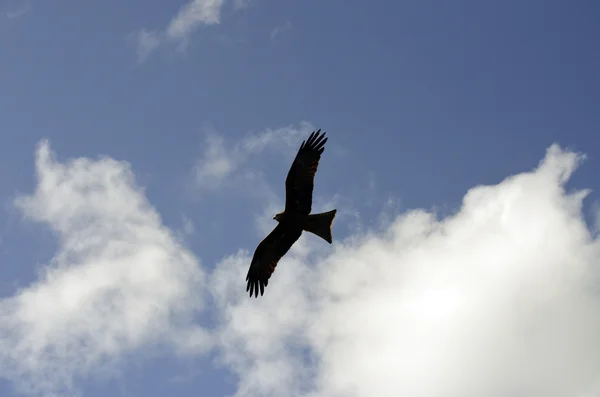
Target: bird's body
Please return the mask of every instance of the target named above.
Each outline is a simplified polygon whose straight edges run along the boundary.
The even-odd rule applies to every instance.
[[[291,227],[297,227],[302,228],[306,222],[309,216],[308,214],[304,214],[297,212],[286,212],[284,211],[274,216],[276,217],[272,218],[281,223],[282,222],[287,224]]]
[[[314,177],[318,167],[318,163],[326,141],[325,134],[319,135],[320,130],[311,133],[307,140],[303,142],[289,171],[286,180],[286,204],[284,210],[273,217],[279,223],[275,228],[258,246],[255,252],[246,278],[248,291],[257,297],[260,289],[260,294],[263,295],[265,287],[278,262],[299,238],[303,231],[308,231],[322,238],[331,244],[332,240],[331,226],[337,210],[334,210],[318,214],[310,214],[312,203],[312,197],[314,182]]]

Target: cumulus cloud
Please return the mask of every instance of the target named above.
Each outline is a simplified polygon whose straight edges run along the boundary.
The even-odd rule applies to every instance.
[[[0,302],[0,375],[14,381],[21,391],[37,394],[63,396],[72,392],[74,377],[96,374],[113,369],[125,354],[147,346],[168,346],[181,353],[196,353],[205,351],[211,344],[208,332],[194,324],[194,314],[201,310],[205,276],[194,255],[177,241],[173,233],[163,225],[160,216],[147,200],[142,189],[137,186],[129,164],[108,158],[93,159],[81,158],[64,163],[56,161],[47,141],[39,145],[36,156],[37,186],[33,194],[19,196],[14,202],[27,220],[48,225],[56,235],[59,246],[57,253],[43,268],[36,282]]]
[[[13,380],[20,390],[36,394],[63,396],[73,391],[73,379],[117,368],[125,354],[151,346],[165,346],[182,354],[201,354],[216,343],[218,363],[239,375],[237,396],[368,397],[374,396],[465,397],[524,395],[529,397],[592,396],[600,391],[600,298],[598,290],[599,241],[584,220],[582,206],[588,190],[567,191],[564,186],[584,157],[553,145],[535,170],[512,176],[495,185],[475,187],[467,192],[457,213],[444,217],[419,209],[399,213],[393,202],[376,230],[365,230],[328,245],[306,236],[282,259],[264,296],[257,300],[247,298],[244,281],[252,252],[244,249],[222,260],[211,274],[206,276],[195,257],[163,223],[136,183],[129,165],[109,158],[57,161],[46,142],[41,143],[36,154],[37,186],[32,194],[19,196],[15,203],[27,220],[48,225],[57,236],[58,252],[40,272],[37,282],[0,301],[0,376]],[[307,125],[299,132],[272,130],[249,136],[237,144],[217,143],[216,156],[230,159],[222,180],[238,174],[253,155],[274,147],[287,148],[291,154],[313,126]],[[194,314],[203,309],[202,294],[208,289],[213,294],[218,324],[209,331],[194,324]],[[324,209],[334,205],[323,201]]]
[[[600,242],[590,231],[583,216],[582,203],[588,191],[566,191],[564,185],[584,157],[553,145],[537,168],[505,179],[497,185],[473,187],[465,196],[461,207],[454,215],[442,218],[423,210],[412,210],[394,217],[383,230],[372,230],[334,243],[327,252],[292,252],[282,259],[264,296],[257,300],[248,300],[243,283],[252,252],[243,250],[221,261],[209,281],[220,313],[219,337],[220,363],[232,369],[239,377],[237,396],[260,396],[352,397],[456,397],[505,396],[554,397],[595,395],[600,389],[600,297],[597,289]]]
[[[214,25],[220,23],[222,9],[225,3],[225,0],[193,0],[183,5],[177,13],[163,30],[146,31],[144,28],[135,35],[137,45],[138,57],[138,61],[143,62],[161,43],[169,41],[175,41],[185,46],[189,35],[204,25]],[[234,3],[234,9],[244,8],[245,2],[241,2],[237,0]]]

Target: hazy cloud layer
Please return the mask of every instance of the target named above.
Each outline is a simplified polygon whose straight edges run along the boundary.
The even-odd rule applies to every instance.
[[[462,207],[454,216],[442,219],[422,210],[410,211],[394,219],[383,233],[374,232],[335,243],[330,254],[290,253],[280,263],[264,297],[253,301],[245,295],[243,280],[251,252],[243,251],[224,260],[212,276],[210,288],[218,301],[221,319],[221,363],[233,369],[240,377],[238,395],[337,397],[395,397],[403,395],[418,397],[524,396],[535,397],[583,396],[596,390],[600,375],[600,319],[600,297],[597,291],[597,270],[600,246],[587,229],[581,209],[585,191],[566,193],[563,186],[582,158],[553,145],[537,169],[508,178],[495,186],[476,186],[465,195]]]
[[[34,394],[55,392],[62,396],[71,391],[74,376],[97,374],[118,364],[122,354],[147,345],[167,345],[182,353],[205,351],[210,345],[208,334],[193,323],[193,314],[201,308],[204,274],[193,254],[178,243],[171,232],[163,226],[159,215],[147,201],[142,190],[136,185],[129,164],[106,158],[95,160],[80,158],[62,164],[54,158],[47,142],[41,142],[36,154],[37,186],[33,194],[20,196],[15,203],[27,220],[47,224],[56,233],[60,249],[43,269],[38,281],[8,298],[0,301],[0,375],[15,381],[18,388]]]

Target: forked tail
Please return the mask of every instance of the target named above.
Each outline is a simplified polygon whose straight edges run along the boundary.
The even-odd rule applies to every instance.
[[[322,238],[326,241],[331,244],[332,242],[332,224],[336,214],[337,210],[335,208],[334,210],[322,213],[314,214],[309,215],[307,221],[305,225],[304,230],[312,233]]]

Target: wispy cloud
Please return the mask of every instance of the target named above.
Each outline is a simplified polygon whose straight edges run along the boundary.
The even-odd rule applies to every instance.
[[[157,33],[148,31],[144,29],[136,33],[134,38],[137,46],[137,55],[138,61],[142,62],[159,46],[161,42],[161,38]]]
[[[537,169],[510,177],[496,185],[474,187],[465,195],[461,210],[451,216],[439,220],[436,215],[419,209],[394,216],[383,230],[370,232],[335,242],[329,254],[308,255],[291,252],[282,259],[264,297],[257,301],[247,299],[243,283],[252,252],[242,251],[223,260],[209,280],[220,312],[220,361],[239,375],[237,396],[374,396],[459,397],[525,395],[532,397],[582,396],[597,393],[600,355],[589,353],[600,350],[600,295],[597,290],[600,241],[589,232],[582,211],[582,202],[588,191],[565,192],[564,185],[583,157],[553,145]]]
[[[288,31],[292,30],[293,27],[291,21],[287,20],[286,21],[283,25],[275,27],[270,33],[270,40],[273,41],[277,39],[284,33]]]
[[[15,19],[20,17],[24,15],[30,11],[31,9],[31,4],[27,3],[23,3],[18,7],[5,11],[5,14],[6,18],[11,19]]]
[[[224,137],[211,133],[206,136],[204,144],[204,151],[197,163],[194,169],[194,178],[197,185],[202,188],[212,189],[219,186],[227,177],[229,177],[238,166],[241,159],[235,156],[235,147],[231,153],[225,148]]]
[[[296,151],[300,141],[306,138],[315,128],[311,123],[302,122],[297,126],[288,126],[276,129],[268,129],[257,134],[250,134],[240,141],[229,144],[224,137],[214,132],[208,133],[203,146],[203,152],[194,168],[193,173],[196,186],[203,190],[213,190],[221,187],[228,182],[238,182],[240,178],[253,181],[259,178],[260,170],[252,167],[250,160],[256,155],[269,151],[291,154]]]
[[[252,0],[234,0],[233,2],[233,6],[235,10],[243,9],[248,7],[251,1]]]
[[[167,37],[177,39],[184,39],[192,32],[202,25],[207,25],[218,24],[220,21],[221,8],[224,2],[223,0],[192,0],[191,2],[183,6],[175,17],[170,22],[166,30]]]
[[[222,9],[225,3],[225,0],[193,0],[182,6],[178,12],[171,20],[165,28],[160,30],[149,30],[143,29],[136,33],[135,36],[137,46],[138,62],[144,62],[148,56],[163,43],[171,41],[178,42],[180,45],[185,46],[190,35],[195,31],[202,26],[220,24]],[[237,0],[234,5],[236,9],[243,8],[244,3]]]
[[[211,193],[233,195],[255,199],[263,206],[262,211],[254,217],[259,234],[268,234],[274,226],[272,218],[274,214],[282,210],[285,204],[284,178],[276,185],[269,184],[263,170],[276,168],[280,177],[285,178],[300,145],[316,128],[311,122],[303,121],[297,124],[274,129],[269,128],[257,133],[251,133],[238,140],[229,140],[212,130],[206,135],[201,154],[192,171],[193,184],[196,196]],[[336,220],[338,224],[345,218],[355,222],[357,217],[355,206],[352,199],[338,195],[322,197],[317,191],[313,199],[313,213],[334,209],[338,210]],[[298,251],[303,250],[303,242],[299,242],[292,248]],[[335,145],[328,149],[334,154]],[[272,154],[275,158],[271,161],[267,160]],[[317,180],[321,180],[317,175]]]
[[[194,255],[178,243],[170,230],[163,226],[159,215],[146,199],[142,189],[137,186],[128,164],[108,158],[96,159],[80,158],[64,163],[56,161],[47,141],[40,143],[36,156],[37,186],[34,194],[18,196],[15,203],[27,220],[47,224],[55,233],[59,242],[58,252],[42,270],[37,282],[0,301],[0,375],[13,380],[21,391],[36,395],[69,395],[73,390],[73,377],[98,374],[117,365],[124,354],[149,345],[167,345],[183,354],[205,351],[210,345],[209,333],[193,323],[193,315],[202,308],[202,293],[205,276]]]

